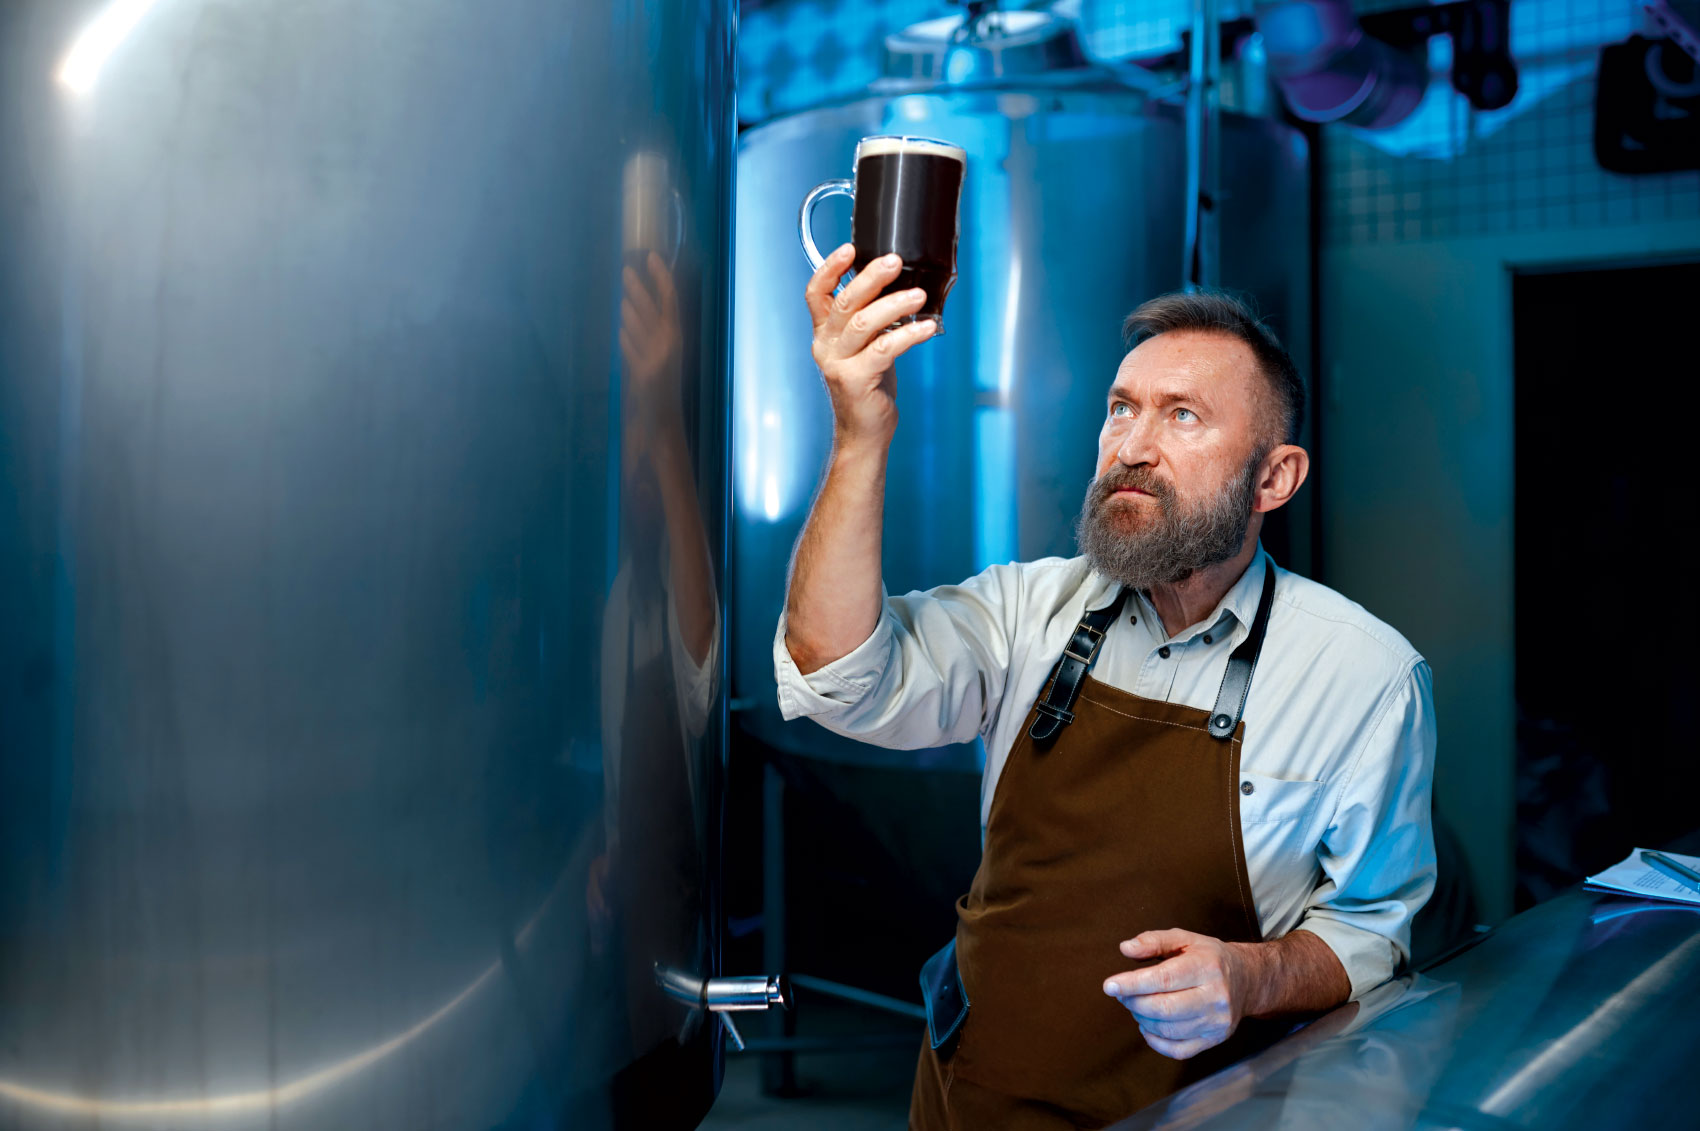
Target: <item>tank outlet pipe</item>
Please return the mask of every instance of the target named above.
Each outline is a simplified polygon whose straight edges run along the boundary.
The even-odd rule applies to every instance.
[[[1372,129],[1391,127],[1409,116],[1421,101],[1429,80],[1425,43],[1403,50],[1368,36],[1359,24],[1349,0],[1261,0],[1255,6],[1255,22],[1263,38],[1270,70],[1293,113],[1303,120],[1320,123],[1340,122]]]
[[[696,1010],[706,1010],[718,1015],[737,1050],[743,1051],[746,1044],[728,1014],[734,1012],[766,1010],[776,1006],[782,1009],[790,1009],[794,998],[788,980],[782,975],[765,975],[703,979],[689,972],[657,963],[654,967],[655,982],[667,996]]]
[[[1185,111],[1187,172],[1183,275],[1184,290],[1191,292],[1216,286],[1219,281],[1219,242],[1220,116],[1219,93],[1220,67],[1220,26],[1217,0],[1193,0],[1186,107]]]

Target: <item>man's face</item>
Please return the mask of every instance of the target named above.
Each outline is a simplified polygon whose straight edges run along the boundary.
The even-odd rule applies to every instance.
[[[1102,573],[1139,588],[1183,579],[1194,571],[1233,557],[1243,544],[1253,506],[1259,466],[1267,449],[1264,381],[1249,347],[1227,335],[1177,331],[1150,338],[1124,357],[1108,396],[1105,422],[1100,434],[1096,477],[1088,490],[1078,529],[1082,550]]]

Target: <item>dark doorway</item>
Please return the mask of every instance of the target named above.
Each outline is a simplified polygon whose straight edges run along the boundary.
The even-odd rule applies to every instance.
[[[1515,389],[1515,686],[1517,701],[1517,907],[1527,907],[1642,846],[1657,847],[1700,824],[1700,774],[1694,725],[1697,630],[1694,559],[1696,458],[1700,453],[1699,361],[1694,342],[1700,315],[1700,264],[1669,264],[1619,269],[1517,274],[1514,279]]]

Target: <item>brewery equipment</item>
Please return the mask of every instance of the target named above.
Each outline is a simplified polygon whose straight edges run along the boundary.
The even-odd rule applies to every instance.
[[[1089,64],[1069,21],[1042,12],[1014,11],[928,21],[887,41],[887,76],[872,96],[782,117],[744,131],[739,156],[734,364],[734,678],[736,730],[779,751],[846,762],[974,769],[976,751],[892,752],[839,739],[809,722],[783,723],[775,700],[772,648],[788,560],[829,448],[832,420],[809,350],[811,327],[800,296],[810,268],[797,246],[796,207],[813,185],[844,170],[859,137],[880,134],[923,135],[960,145],[968,154],[949,333],[912,350],[898,365],[898,426],[887,485],[884,578],[891,592],[955,582],[991,564],[1073,553],[1072,525],[1092,469],[1105,392],[1121,357],[1120,321],[1140,301],[1184,285],[1187,174],[1185,126],[1180,101],[1161,98],[1142,71]],[[1219,281],[1252,295],[1306,373],[1309,365],[1308,149],[1303,135],[1280,122],[1221,112]],[[815,238],[823,249],[845,240],[849,207],[829,200],[816,209]],[[1305,568],[1306,538],[1289,537],[1284,563]],[[1309,502],[1302,494],[1290,520],[1303,532]]]
[[[780,1003],[721,976],[717,903],[724,719],[725,404],[733,135],[731,1],[519,0],[16,0],[0,6],[0,1127],[36,1129],[437,1128],[693,1127],[714,1098],[726,1031],[716,1011]]]

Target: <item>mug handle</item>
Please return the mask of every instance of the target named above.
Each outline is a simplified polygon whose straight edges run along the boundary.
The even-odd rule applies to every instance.
[[[823,182],[810,191],[804,199],[799,212],[799,229],[804,250],[813,270],[818,270],[824,262],[824,257],[819,250],[812,233],[812,212],[818,202],[832,195],[845,195],[854,199],[854,186],[852,181],[845,179],[836,179]]]

